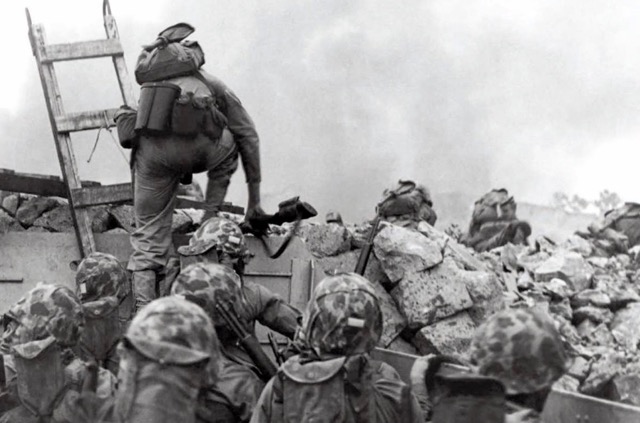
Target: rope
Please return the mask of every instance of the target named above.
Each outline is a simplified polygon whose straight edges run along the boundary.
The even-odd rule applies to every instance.
[[[95,142],[89,157],[86,162],[89,164],[96,150],[100,137],[101,132],[104,128],[109,134],[111,139],[116,146],[118,151],[123,158],[128,167],[129,161],[126,156],[119,147],[119,143],[115,138],[111,129],[106,111],[103,112],[104,121],[105,121],[104,125],[99,128],[98,131]]]

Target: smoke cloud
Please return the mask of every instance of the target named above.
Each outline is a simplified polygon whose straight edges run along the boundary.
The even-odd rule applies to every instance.
[[[402,178],[413,178],[437,193],[457,191],[479,195],[494,187],[507,187],[520,200],[547,203],[554,191],[565,191],[593,198],[604,188],[616,191],[628,201],[638,194],[630,174],[638,153],[635,140],[640,133],[638,108],[640,101],[640,59],[638,55],[640,6],[632,2],[609,4],[593,0],[549,1],[455,0],[388,2],[359,0],[348,2],[330,0],[316,4],[286,0],[220,2],[192,1],[179,2],[111,0],[131,73],[141,44],[152,41],[161,28],[186,20],[198,29],[191,38],[200,41],[206,55],[205,69],[223,79],[238,95],[256,122],[262,145],[264,207],[272,211],[280,200],[299,194],[323,213],[334,208],[350,221],[371,217],[382,190]],[[0,103],[0,166],[27,172],[60,174],[35,62],[30,53],[23,8],[4,5],[3,31],[11,30],[13,62],[3,65],[11,103]],[[109,59],[59,65],[58,74],[67,111],[116,106],[121,103]],[[54,7],[43,1],[29,2],[34,21],[44,24],[51,43],[103,37],[100,1],[59,0]],[[86,163],[97,134],[73,135],[82,178],[118,183],[128,179],[128,166],[104,130],[90,164]],[[244,175],[235,175],[228,200],[245,205]]]

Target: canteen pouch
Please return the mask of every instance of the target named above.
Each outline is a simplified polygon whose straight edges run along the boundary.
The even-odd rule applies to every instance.
[[[181,90],[178,85],[166,82],[151,82],[142,84],[139,105],[135,127],[135,130],[146,134],[159,135],[170,133],[172,115],[176,99],[180,96]]]

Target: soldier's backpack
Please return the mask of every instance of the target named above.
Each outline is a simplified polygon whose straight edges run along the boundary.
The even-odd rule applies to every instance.
[[[469,233],[473,235],[484,223],[502,220],[512,220],[516,219],[516,204],[513,198],[505,188],[500,189],[494,189],[480,198],[475,203],[470,226]]]
[[[404,218],[416,221],[423,220],[434,226],[437,218],[436,212],[432,209],[433,203],[429,192],[425,186],[416,184],[413,180],[399,180],[397,188],[385,190],[383,194],[384,200],[380,203],[378,211],[381,217],[385,219]]]

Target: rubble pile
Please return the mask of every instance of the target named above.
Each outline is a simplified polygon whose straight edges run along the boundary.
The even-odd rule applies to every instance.
[[[527,246],[510,244],[485,252],[477,253],[459,243],[455,231],[442,232],[425,222],[409,227],[383,222],[379,226],[365,274],[379,294],[384,316],[383,334],[379,346],[411,354],[444,354],[466,359],[475,329],[491,314],[506,307],[531,307],[551,313],[571,358],[568,372],[556,383],[559,388],[640,406],[640,270],[640,262],[631,248],[627,253],[608,256],[593,241],[574,235],[558,245],[541,236]],[[370,221],[359,225],[346,225],[339,221],[323,224],[304,221],[297,232],[316,259],[317,266],[327,274],[354,270],[372,227]],[[0,231],[73,232],[73,224],[67,201],[63,199],[0,192]],[[93,227],[95,233],[132,232],[134,225],[132,205],[92,207]],[[175,211],[173,228],[175,233],[190,233],[201,223],[203,211],[179,209]],[[293,228],[292,223],[272,228],[272,235],[284,235]]]

